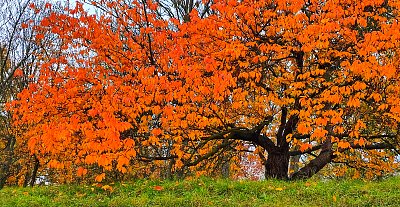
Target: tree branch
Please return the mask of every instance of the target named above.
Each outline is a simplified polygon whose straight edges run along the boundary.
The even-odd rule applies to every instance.
[[[202,156],[193,162],[190,162],[183,164],[188,167],[193,166],[194,166],[205,160],[209,158],[215,154],[219,152],[219,150],[220,150],[228,146],[234,142],[235,141],[228,141],[226,140],[221,144],[217,146],[216,146],[208,153],[203,156]]]
[[[316,145],[318,146],[313,146],[313,147],[309,149],[304,151],[298,150],[294,151],[290,151],[289,154],[291,156],[295,156],[304,154],[313,152],[314,151],[318,150],[322,148],[322,145]]]
[[[175,155],[173,155],[164,157],[160,156],[155,157],[149,156],[144,156],[140,155],[138,160],[140,161],[147,162],[151,162],[157,160],[166,160],[175,159],[179,157]]]

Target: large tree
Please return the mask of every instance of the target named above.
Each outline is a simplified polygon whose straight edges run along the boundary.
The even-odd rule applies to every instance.
[[[356,168],[366,168],[367,175],[394,171],[398,166],[394,158],[399,139],[398,130],[400,118],[399,55],[399,3],[394,0],[357,1],[353,0],[304,1],[294,0],[272,0],[250,1],[220,0],[213,3],[205,17],[195,9],[183,19],[160,17],[160,4],[150,1],[96,1],[91,3],[104,11],[99,16],[87,14],[80,3],[67,14],[54,13],[42,21],[42,32],[57,35],[65,44],[62,55],[43,63],[38,84],[33,84],[19,95],[19,100],[12,103],[16,126],[22,126],[28,130],[17,139],[27,141],[30,152],[49,160],[49,167],[77,169],[78,175],[85,175],[88,167],[97,173],[96,181],[101,181],[109,171],[139,173],[144,169],[154,171],[168,165],[171,172],[180,175],[191,172],[203,173],[220,167],[223,161],[238,165],[244,153],[253,151],[265,167],[265,176],[283,179],[309,178],[330,163],[340,163]],[[289,174],[290,159],[294,156],[301,157],[302,163]]]

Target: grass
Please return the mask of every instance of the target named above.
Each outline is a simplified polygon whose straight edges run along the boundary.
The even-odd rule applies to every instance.
[[[316,180],[289,182],[273,180],[259,181],[233,181],[229,180],[205,178],[183,181],[164,181],[142,180],[116,184],[92,186],[76,185],[44,186],[30,188],[8,187],[0,190],[0,206],[77,206],[81,207],[90,206],[160,206],[164,207],[171,206],[400,206],[400,177],[393,177],[380,181],[344,180],[330,180],[326,181]]]

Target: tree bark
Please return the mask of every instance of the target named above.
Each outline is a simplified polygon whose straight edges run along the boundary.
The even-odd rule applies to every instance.
[[[291,179],[295,180],[298,179],[306,179],[311,177],[321,170],[325,166],[332,161],[333,157],[332,148],[331,150],[332,144],[330,139],[328,139],[323,145],[320,153],[316,158],[312,160],[305,166],[291,176]]]
[[[221,172],[222,177],[225,178],[229,178],[230,174],[230,165],[229,161],[226,157],[222,158],[224,159],[223,162]]]
[[[14,137],[13,136],[9,136],[11,137],[8,137],[8,141],[7,146],[5,150],[6,161],[0,169],[0,189],[2,189],[4,187],[9,176],[10,166],[12,165],[14,153],[14,146],[16,141]]]
[[[269,153],[266,161],[265,168],[265,177],[266,179],[270,178],[283,179],[283,180],[288,179],[288,175],[289,159],[290,157],[288,153]]]
[[[36,156],[34,154],[34,167],[31,178],[30,182],[30,186],[33,187],[35,183],[37,175],[37,174],[39,167],[40,163]]]

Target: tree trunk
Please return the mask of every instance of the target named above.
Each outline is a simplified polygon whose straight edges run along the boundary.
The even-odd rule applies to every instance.
[[[5,153],[6,160],[4,164],[2,162],[2,165],[0,169],[0,189],[2,189],[5,185],[10,173],[9,173],[11,165],[12,165],[14,153],[14,146],[16,141],[14,137],[13,136],[9,136],[8,139],[7,147],[4,149]]]
[[[37,174],[39,167],[40,163],[35,154],[34,157],[34,167],[31,178],[30,182],[30,186],[33,187],[35,183],[37,175]]]
[[[230,164],[226,157],[224,157],[224,160],[222,165],[221,174],[223,178],[229,178],[230,174]]]
[[[328,140],[324,142],[322,149],[320,153],[316,158],[312,160],[305,166],[291,176],[291,179],[295,180],[298,179],[307,179],[313,176],[329,163],[332,161],[333,157],[332,148],[331,150],[332,144],[329,138]]]
[[[30,180],[31,179],[29,174],[30,174],[28,170],[27,170],[25,174],[24,180],[23,187],[27,187]]]
[[[270,153],[267,158],[265,166],[265,177],[266,179],[270,178],[283,179],[288,179],[288,175],[289,159],[290,157],[288,153]]]
[[[173,179],[173,169],[175,162],[175,161],[176,160],[172,159],[168,161],[167,160],[168,164],[166,168],[165,178],[171,180]]]

